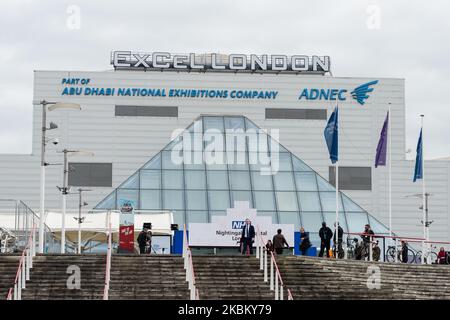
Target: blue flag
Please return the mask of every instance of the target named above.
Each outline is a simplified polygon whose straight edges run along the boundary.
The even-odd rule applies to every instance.
[[[423,144],[422,139],[422,129],[421,129],[416,150],[416,156],[415,169],[414,173],[413,182],[416,182],[417,179],[422,179],[423,177],[423,158],[422,149]]]
[[[390,112],[388,112],[380,134],[380,137],[376,151],[375,164],[375,169],[379,166],[384,166],[386,165],[386,161],[387,145],[388,141],[387,137],[388,133],[389,113]]]
[[[324,130],[324,135],[325,139],[328,149],[330,155],[330,159],[333,164],[338,161],[338,107],[336,107],[329,119],[327,125]]]

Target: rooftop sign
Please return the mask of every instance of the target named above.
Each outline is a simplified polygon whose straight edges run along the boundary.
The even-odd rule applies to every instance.
[[[115,69],[155,70],[190,71],[205,71],[258,72],[291,73],[308,73],[323,74],[330,71],[330,56],[318,56],[296,55],[290,56],[284,55],[228,54],[230,55],[218,54],[197,54],[193,53],[187,54],[173,54],[166,52],[139,53],[128,51],[113,51],[111,54],[111,63]]]

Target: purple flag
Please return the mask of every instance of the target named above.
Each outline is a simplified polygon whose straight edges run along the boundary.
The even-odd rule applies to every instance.
[[[376,169],[379,165],[381,166],[385,166],[386,164],[386,155],[388,139],[387,140],[388,130],[389,116],[389,112],[388,112],[380,134],[380,139],[376,150],[375,167]]]

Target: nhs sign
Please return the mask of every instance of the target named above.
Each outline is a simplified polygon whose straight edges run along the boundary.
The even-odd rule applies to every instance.
[[[232,229],[242,229],[245,225],[245,221],[232,221]]]

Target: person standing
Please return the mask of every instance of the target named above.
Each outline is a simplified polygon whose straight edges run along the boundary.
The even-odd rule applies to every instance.
[[[337,223],[338,229],[338,239],[336,242],[336,233],[334,234],[333,239],[335,250],[334,254],[336,257],[336,249],[337,247],[338,257],[340,259],[342,259],[344,255],[344,252],[342,246],[343,240],[343,236],[344,232],[342,227],[341,227],[339,223]],[[336,229],[336,223],[335,221],[334,226]]]
[[[152,234],[151,230],[148,230],[146,236],[147,236],[146,241],[146,253],[151,254],[152,248]]]
[[[246,254],[247,250],[251,254],[253,254],[253,248],[252,248],[255,236],[255,231],[254,226],[251,225],[251,221],[247,218],[245,222],[245,224],[242,230],[242,235],[241,235],[243,247],[242,248],[242,254]]]
[[[139,246],[140,254],[145,254],[145,252],[147,241],[147,228],[144,228],[139,234],[137,238],[138,246]]]
[[[329,257],[330,246],[331,240],[333,233],[329,227],[327,227],[325,222],[322,222],[322,227],[319,231],[319,236],[321,240],[321,246],[319,254],[319,257],[323,257],[324,250],[326,250],[326,256]]]
[[[289,246],[283,234],[281,229],[279,229],[278,228],[277,233],[273,238],[272,243],[273,241],[273,247],[277,255],[281,255],[283,253],[283,249],[285,245],[288,249],[289,247]]]
[[[300,248],[301,254],[304,256],[308,255],[307,254],[308,249],[312,246],[309,237],[309,232],[306,232],[304,228],[302,226],[300,229],[300,241],[301,239]]]

